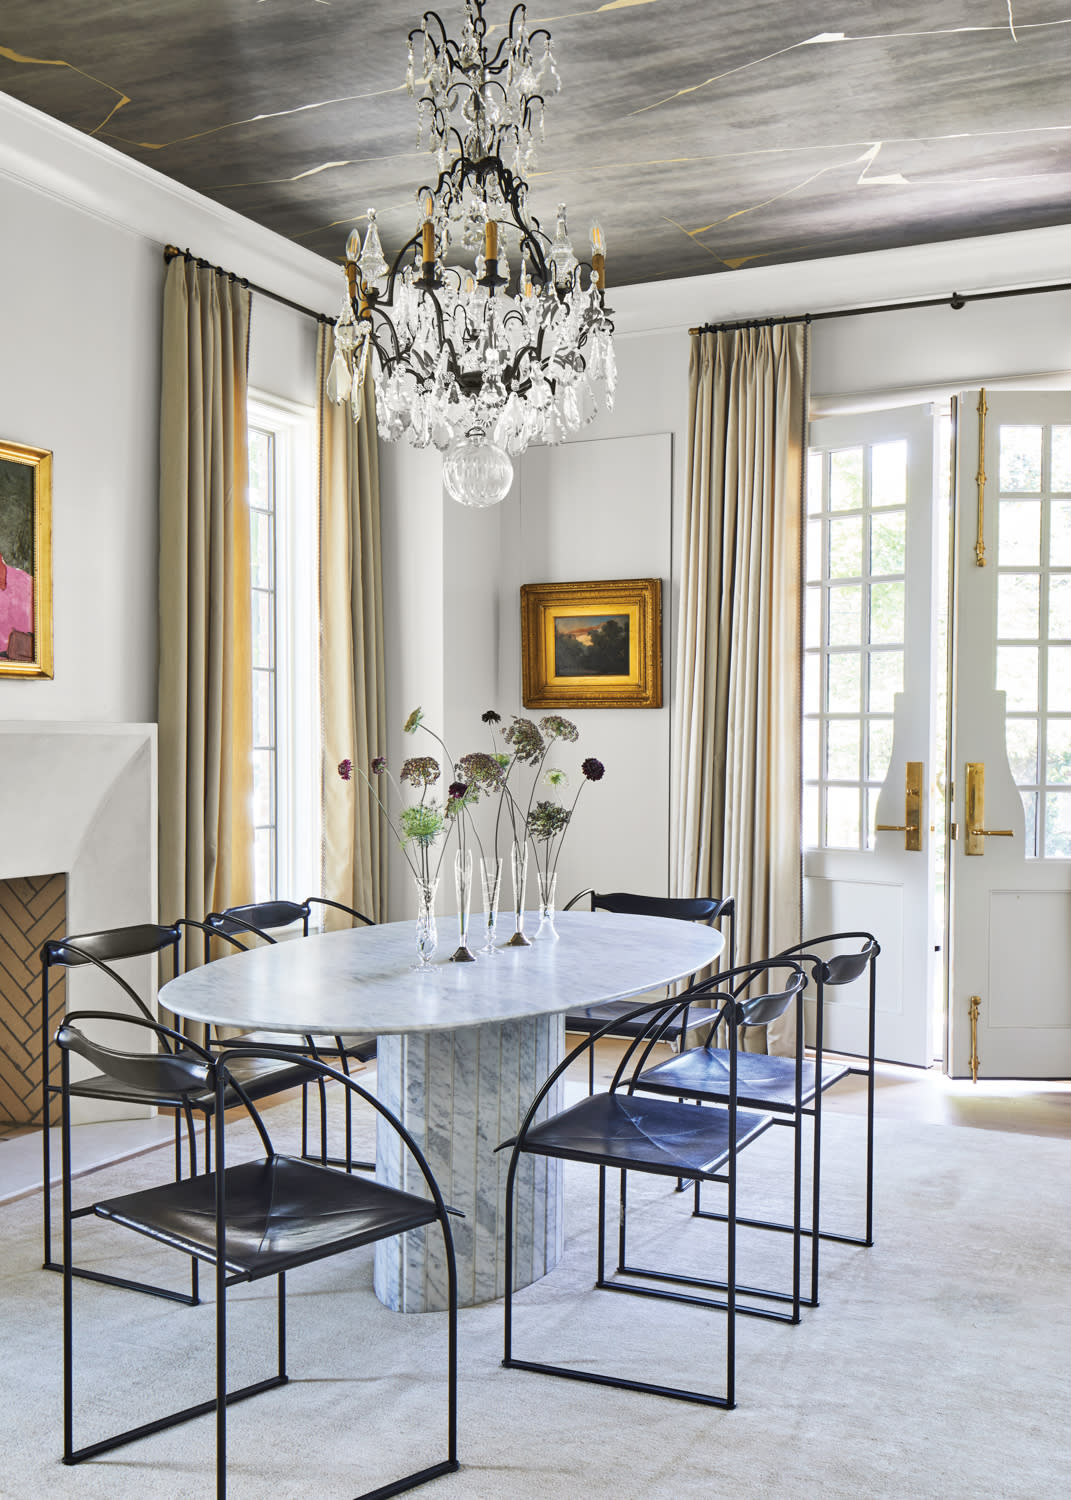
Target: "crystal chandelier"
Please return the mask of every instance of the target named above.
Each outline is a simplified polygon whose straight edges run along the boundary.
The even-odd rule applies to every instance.
[[[591,226],[591,261],[579,261],[570,242],[563,203],[552,238],[528,212],[526,173],[533,163],[535,142],[543,138],[544,99],[560,90],[560,80],[545,27],[528,32],[524,5],[514,7],[506,34],[489,55],[483,0],[466,0],[461,41],[451,40],[439,15],[430,10],[408,40],[407,91],[417,99],[418,139],[437,158],[437,182],[418,189],[419,226],[388,268],[372,208],[363,244],[356,229],[346,242],[346,298],[335,328],[335,348],[326,391],[336,404],[349,400],[358,421],[364,382],[371,368],[380,436],[444,450],[443,482],[456,501],[481,508],[499,502],[510,488],[513,457],[535,440],[556,444],[595,417],[600,396],[611,410],[616,379],[611,320],[605,307],[605,240],[597,223]],[[447,259],[453,251],[473,258],[469,266]],[[420,44],[419,77],[413,47]]]

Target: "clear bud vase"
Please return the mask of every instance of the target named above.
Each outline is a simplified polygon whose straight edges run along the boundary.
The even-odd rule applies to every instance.
[[[475,962],[475,956],[468,946],[473,857],[471,850],[459,850],[455,852],[454,867],[459,929],[459,945],[451,957],[452,962]]]
[[[499,902],[500,898],[503,861],[497,857],[485,858],[481,859],[481,877],[484,913],[485,913],[485,942],[479,953],[491,955],[496,952],[495,941]]]
[[[557,939],[558,935],[554,926],[557,873],[547,874],[537,870],[539,925],[536,937]]]
[[[438,882],[434,879],[414,877],[417,893],[416,939],[417,961],[414,967],[420,970],[429,968],[437,946],[437,931],[435,911],[435,902]]]
[[[511,869],[513,889],[514,932],[508,941],[507,946],[521,947],[530,945],[530,939],[524,935],[524,908],[528,855],[527,839],[520,842],[514,842],[511,848]]]

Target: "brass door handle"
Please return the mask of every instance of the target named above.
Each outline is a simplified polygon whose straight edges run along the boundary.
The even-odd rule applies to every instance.
[[[966,763],[966,782],[965,855],[981,855],[985,853],[984,838],[993,836],[1002,837],[1013,837],[1013,829],[987,829],[982,826],[984,819],[984,763]]]
[[[905,833],[904,847],[907,852],[922,852],[922,822],[923,762],[909,761],[905,767],[905,825],[891,825],[875,824],[876,831],[901,831]]]

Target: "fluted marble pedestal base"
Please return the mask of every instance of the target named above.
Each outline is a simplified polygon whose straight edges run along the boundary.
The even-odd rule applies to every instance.
[[[380,1037],[377,1050],[377,1095],[406,1125],[425,1154],[448,1205],[462,1210],[465,1219],[451,1219],[458,1267],[460,1305],[469,1307],[504,1295],[505,1186],[509,1151],[495,1153],[495,1147],[514,1133],[539,1086],[563,1057],[564,1023],[561,1014],[457,1029]],[[561,1163],[525,1155],[519,1165],[516,1197],[518,1223],[514,1253],[514,1289],[520,1288],[543,1276],[555,1265],[563,1248]],[[446,1308],[446,1276],[441,1234],[437,1226],[378,1243],[375,1248],[375,1292],[389,1308],[406,1312],[436,1311]],[[377,1175],[381,1181],[424,1195],[424,1181],[396,1135],[381,1127],[377,1143]],[[560,1083],[547,1103],[548,1113],[560,1109]]]

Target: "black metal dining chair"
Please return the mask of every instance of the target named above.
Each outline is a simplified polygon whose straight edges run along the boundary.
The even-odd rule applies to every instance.
[[[64,1464],[78,1464],[203,1415],[216,1415],[216,1500],[225,1500],[227,1477],[227,1415],[230,1404],[287,1383],[286,1274],[313,1262],[437,1223],[443,1236],[448,1291],[446,1457],[368,1492],[358,1500],[377,1500],[406,1491],[457,1468],[457,1275],[448,1209],[422,1152],[402,1123],[354,1078],[315,1060],[305,1066],[358,1096],[377,1113],[381,1125],[394,1131],[418,1168],[427,1196],[408,1193],[356,1175],[276,1152],[262,1118],[248,1097],[240,1099],[264,1154],[229,1165],[237,1121],[226,1117],[231,1096],[242,1093],[236,1072],[254,1060],[288,1066],[292,1060],[286,1048],[244,1048],[213,1054],[185,1038],[176,1052],[124,1052],[102,1045],[85,1030],[102,1020],[99,1012],[67,1015],[55,1038],[62,1054],[63,1226],[63,1314]],[[215,1268],[215,1396],[143,1424],[77,1447],[75,1442],[74,1283],[71,1236],[70,1057],[79,1056],[119,1086],[149,1094],[180,1094],[193,1106],[206,1092],[215,1094],[214,1171],[95,1201],[91,1213]],[[277,1352],[275,1373],[232,1391],[227,1382],[228,1290],[271,1277],[277,1282]],[[139,1017],[129,1022],[151,1031],[162,1043],[174,1041],[177,1034]]]
[[[784,951],[780,956],[802,964],[815,987],[815,1038],[812,1056],[804,1057],[803,994],[799,999],[794,1057],[742,1051],[736,1063],[738,1096],[747,1107],[765,1110],[794,1132],[794,1188],[797,1199],[801,1191],[803,1124],[812,1119],[811,1219],[799,1232],[809,1243],[809,1293],[800,1298],[805,1306],[819,1305],[819,1240],[867,1246],[873,1245],[873,1130],[875,1070],[876,962],[881,948],[871,933],[849,932],[817,937]],[[867,1076],[867,1114],[865,1154],[864,1231],[861,1236],[821,1229],[821,1197],[822,1095],[851,1074]],[[724,1105],[728,1097],[730,1054],[711,1034],[705,1045],[682,1052],[642,1073],[636,1088]],[[827,988],[849,985],[868,975],[868,1056],[864,1067],[827,1057],[824,1050],[824,1008]],[[794,1222],[737,1216],[737,1225],[797,1234]],[[699,1183],[694,1188],[694,1211],[697,1217],[719,1219],[724,1215],[702,1207]],[[835,952],[829,950],[861,942],[861,947]]]
[[[51,1078],[49,1023],[50,980],[56,970],[89,967],[105,976],[127,999],[134,1015],[149,1023],[156,1021],[145,1001],[113,965],[127,959],[159,955],[177,973],[184,927],[201,927],[199,922],[184,918],[172,924],[142,924],[51,940],[42,946],[42,1140],[44,1269],[58,1272],[64,1268],[54,1257],[52,1240],[50,1119],[52,1101],[61,1091]],[[216,1103],[214,1090],[192,1099],[154,1090],[149,1096],[111,1075],[94,1074],[71,1083],[69,1093],[78,1098],[173,1111],[175,1115],[175,1178],[183,1176],[182,1146],[184,1122],[190,1151],[190,1171],[196,1168],[196,1147],[191,1111],[201,1116],[204,1125],[206,1160],[210,1159],[212,1118]],[[287,1062],[251,1060],[235,1069],[248,1096],[261,1099],[298,1085],[308,1075],[292,1056]],[[197,1264],[192,1265],[190,1295],[81,1267],[73,1267],[73,1275],[194,1305],[198,1301]],[[115,1025],[128,1017],[125,1012],[107,1012]],[[173,1031],[168,1035],[179,1040],[164,1043],[166,1051],[185,1040]],[[239,939],[225,938],[236,950],[245,947]],[[74,1211],[76,1219],[92,1211],[88,1208]]]
[[[714,925],[724,920],[727,928],[726,967],[733,968],[735,964],[735,898],[688,898],[652,897],[624,892],[600,893],[588,888],[572,897],[564,909],[571,910],[588,897],[591,909],[633,915],[647,915]],[[635,1006],[635,1000],[609,1001],[565,1013],[566,1031],[588,1034],[598,1031],[615,1038],[628,1038],[637,1035],[635,1024],[625,1019]],[[705,1007],[687,1009],[666,1029],[665,1042],[679,1049],[689,1030],[710,1028],[714,1013]],[[593,1049],[588,1053],[589,1093],[594,1093],[595,1054]],[[612,1020],[621,1023],[615,1028],[605,1029]]]
[[[302,937],[309,937],[313,905],[338,910],[365,926],[375,925],[372,920],[359,911],[337,901],[309,896],[301,903],[283,899],[233,906],[206,917],[205,960],[210,958],[210,935],[233,936],[244,933],[272,945],[279,940],[271,934],[300,922]],[[343,1072],[349,1073],[351,1061],[367,1062],[376,1056],[376,1038],[367,1034],[346,1035],[307,1035],[253,1031],[229,1040],[251,1045],[289,1046],[321,1059],[336,1058]],[[336,1158],[329,1156],[327,1098],[324,1082],[321,1077],[317,1082],[320,1111],[320,1150],[318,1154],[310,1153],[308,1143],[308,1084],[302,1086],[302,1155],[330,1165],[345,1166],[349,1170],[374,1171],[375,1161],[354,1161],[352,1155],[352,1096],[345,1096],[345,1157]]]
[[[556,1083],[574,1062],[620,1022],[611,1020],[602,1031],[589,1034],[550,1075],[536,1095],[516,1135],[497,1149],[511,1148],[506,1191],[504,1366],[731,1408],[735,1405],[735,1320],[738,1311],[762,1311],[739,1306],[736,1273],[737,1160],[741,1152],[774,1123],[771,1114],[740,1107],[737,1086],[738,1037],[741,1025],[764,1024],[782,1014],[806,983],[802,968],[790,960],[768,959],[723,974],[714,1020],[728,1028],[731,1087],[725,1105],[711,1106],[637,1093],[637,1083],[656,1045],[663,1041],[669,1028],[677,1026],[693,995],[633,1008],[626,1020],[634,1033],[607,1091],[586,1096],[578,1103],[540,1121],[536,1116]],[[523,1154],[594,1164],[599,1168],[597,1273],[595,1288],[718,1308],[726,1313],[725,1378],[722,1392],[708,1392],[516,1357],[514,1353],[512,1273],[516,1175]],[[678,1273],[640,1273],[659,1285],[637,1283],[606,1271],[606,1171],[619,1170],[623,1202],[628,1172],[724,1183],[727,1191],[726,1236],[726,1275],[723,1282]],[[752,982],[776,973],[781,989],[751,998],[739,998],[744,979]],[[716,979],[703,985],[704,999],[714,999]],[[713,1288],[725,1295],[707,1295]]]

